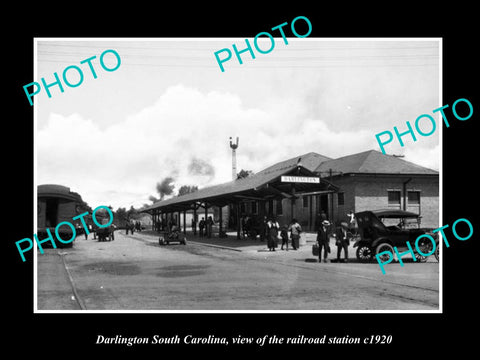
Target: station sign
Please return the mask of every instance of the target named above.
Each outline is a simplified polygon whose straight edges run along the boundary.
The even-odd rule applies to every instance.
[[[281,176],[281,182],[298,183],[320,183],[320,177],[311,177],[293,176]]]

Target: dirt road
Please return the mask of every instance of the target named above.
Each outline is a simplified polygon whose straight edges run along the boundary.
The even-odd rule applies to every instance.
[[[315,310],[439,310],[439,287],[438,262],[408,263],[403,268],[398,264],[389,265],[386,276],[382,274],[377,264],[347,263],[318,263],[312,256],[308,245],[297,251],[284,251],[268,252],[261,248],[236,251],[197,244],[191,241],[186,245],[158,246],[157,237],[141,233],[126,236],[123,231],[117,231],[113,242],[100,242],[78,236],[72,249],[48,249],[44,255],[38,254],[38,310],[73,310],[83,308],[89,310]],[[65,262],[67,269],[61,268]]]

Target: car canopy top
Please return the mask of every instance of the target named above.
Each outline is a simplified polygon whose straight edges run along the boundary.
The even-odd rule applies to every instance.
[[[417,218],[421,215],[415,213],[403,210],[397,209],[383,209],[379,210],[375,210],[371,212],[374,214],[379,218]]]
[[[394,209],[382,209],[384,210],[366,211],[355,213],[355,215],[359,228],[371,227],[379,229],[378,230],[384,231],[388,228],[386,226],[380,219],[410,218],[418,219],[420,216],[414,213],[402,210]]]

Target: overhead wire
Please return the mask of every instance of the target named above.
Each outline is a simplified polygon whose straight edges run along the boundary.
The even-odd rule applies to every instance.
[[[306,48],[284,48],[275,49],[277,56],[271,55],[270,63],[253,63],[252,68],[326,68],[349,67],[413,67],[438,66],[440,54],[438,46],[384,46],[360,46],[365,44],[361,42],[356,46],[347,46],[340,41],[337,46],[325,46]],[[162,46],[166,44],[174,46],[163,47],[147,47],[127,46],[120,44],[114,48],[121,54],[123,66],[170,67],[174,68],[185,67],[218,68],[213,54],[214,50],[206,48],[188,48],[175,46],[182,42],[164,41],[157,41]],[[105,44],[60,44],[47,41],[39,44],[37,48],[37,61],[40,63],[44,62],[64,64],[73,64],[93,55],[97,47],[104,49]],[[292,55],[297,51],[302,51],[303,55],[299,56]],[[131,53],[131,50],[142,50],[137,53]],[[86,48],[93,50],[88,53],[84,52]],[[199,51],[204,52],[205,56],[198,55]],[[59,47],[63,48],[67,51],[60,51]],[[67,48],[75,49],[69,52]],[[325,54],[318,54],[319,50]],[[209,62],[202,65],[202,61]],[[250,64],[251,58],[247,58]],[[348,51],[347,55],[342,53]],[[117,45],[113,40],[112,44]],[[305,55],[307,51],[311,53]]]

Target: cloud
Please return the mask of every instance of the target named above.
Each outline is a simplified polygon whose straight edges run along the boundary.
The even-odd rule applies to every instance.
[[[153,104],[136,113],[119,120],[114,124],[103,128],[78,114],[66,116],[51,113],[45,126],[39,129],[37,135],[38,183],[59,183],[70,187],[81,194],[90,206],[111,205],[115,208],[120,207],[140,206],[149,202],[149,195],[157,196],[155,185],[167,176],[173,177],[176,190],[183,185],[195,185],[201,187],[231,180],[231,150],[229,146],[229,137],[240,137],[240,144],[237,153],[237,169],[258,171],[276,162],[312,151],[331,157],[341,156],[377,147],[374,136],[370,129],[332,129],[328,124],[336,119],[321,119],[305,116],[305,111],[299,106],[287,106],[283,103],[271,103],[265,108],[245,107],[238,95],[228,92],[212,91],[205,94],[197,89],[180,84],[168,88]]]
[[[214,168],[211,164],[206,161],[193,157],[188,167],[188,170],[189,174],[194,175],[198,175],[205,176],[209,177],[210,181],[214,176],[215,174],[215,170]]]
[[[440,145],[436,145],[429,148],[425,147],[416,146],[412,146],[406,149],[404,153],[405,157],[405,160],[412,162],[418,165],[423,166],[435,170],[439,171],[439,165],[441,160],[441,156]]]

